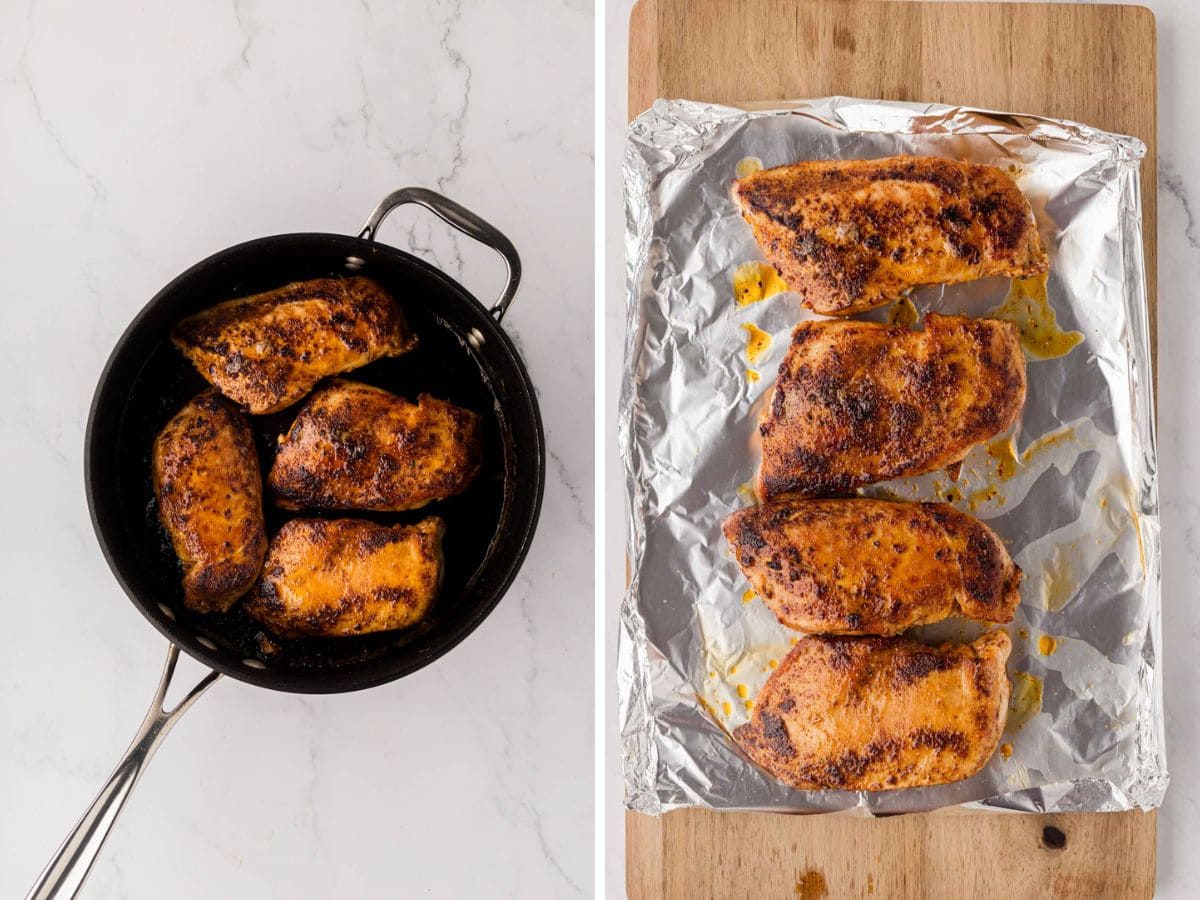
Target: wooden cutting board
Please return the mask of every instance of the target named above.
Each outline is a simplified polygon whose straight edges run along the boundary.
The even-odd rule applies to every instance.
[[[1135,6],[828,0],[640,0],[632,13],[629,37],[629,112],[631,119],[660,97],[732,103],[838,95],[958,104],[1066,118],[1141,138],[1149,148],[1142,167],[1143,221],[1152,343],[1156,347],[1156,45],[1153,13]],[[956,812],[865,820],[836,816],[799,816],[682,810],[657,818],[629,813],[626,824],[627,888],[630,898],[733,898],[816,897],[945,898],[971,897],[1042,898],[1152,897],[1155,883],[1155,815],[1138,813],[1043,815]]]

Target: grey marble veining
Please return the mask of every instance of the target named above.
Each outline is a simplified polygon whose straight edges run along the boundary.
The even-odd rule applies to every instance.
[[[126,599],[102,559],[88,519],[82,484],[83,429],[94,384],[116,338],[148,298],[179,271],[220,248],[263,234],[308,230],[354,233],[387,191],[410,183],[440,189],[501,227],[523,255],[525,281],[507,320],[537,386],[551,455],[541,524],[527,563],[507,597],[481,628],[442,661],[402,681],[358,694],[322,697],[281,695],[222,679],[179,724],[140,783],[85,891],[87,897],[570,897],[590,894],[592,842],[592,679],[592,10],[579,0],[474,0],[400,4],[371,0],[238,0],[224,4],[92,4],[36,0],[0,5],[0,237],[9,293],[0,313],[0,497],[0,566],[9,645],[0,662],[0,895],[20,897],[110,770],[145,712],[166,645]],[[431,259],[488,303],[503,282],[500,260],[426,214],[404,209],[389,219],[380,238]],[[198,677],[200,667],[185,660],[181,674]]]

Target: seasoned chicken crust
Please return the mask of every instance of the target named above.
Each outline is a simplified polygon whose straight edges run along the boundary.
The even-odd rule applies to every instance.
[[[944,503],[907,503],[858,498],[778,501],[738,510],[727,518],[723,528],[745,577],[783,625],[807,633],[888,635],[958,615],[986,622],[1008,623],[1019,603],[1020,571],[997,536],[981,522]]]
[[[432,516],[415,525],[383,526],[361,519],[294,519],[287,522],[271,541],[260,580],[243,604],[247,613],[279,635],[287,637],[328,637],[354,635],[409,627],[420,621],[429,611],[441,584],[443,521]]]
[[[318,390],[306,401],[280,445],[268,479],[277,505],[290,509],[310,508],[391,511],[413,509],[463,492],[477,474],[481,464],[481,440],[478,417],[474,413],[425,394],[415,404],[376,387],[345,380],[336,380]]]
[[[1044,273],[1049,266],[1029,203],[1008,174],[996,167],[930,157],[900,156],[873,160],[803,162],[759,171],[733,182],[733,194],[766,257],[807,306],[823,315],[852,315],[896,300],[906,291],[919,285],[963,282],[993,275],[1028,276]]]
[[[873,791],[941,784],[967,779],[981,770],[995,751],[1005,725],[1010,688],[1004,669],[1012,644],[1005,633],[994,630],[967,644],[932,647],[897,637],[808,637],[799,641],[768,680],[756,700],[750,722],[734,731],[734,738],[754,762],[790,786],[804,790],[829,789]]]
[[[1026,390],[1025,362],[1017,328],[1009,322],[929,314],[923,332],[869,322],[832,320],[802,322],[793,332],[791,345],[781,364],[773,395],[759,426],[763,457],[756,488],[763,499],[839,494],[870,483],[937,470],[962,460],[972,447],[1005,430],[1016,419],[1024,403]]]
[[[197,612],[225,611],[255,583],[267,548],[258,462],[250,425],[235,405],[210,389],[186,404],[157,435],[152,450],[152,474],[160,519],[184,569],[184,604]]]
[[[359,368],[379,358],[398,355],[415,348],[416,340],[395,300],[377,282],[365,277],[315,279],[295,282],[274,290],[218,304],[178,323],[171,333],[173,342],[203,377],[226,396],[254,415],[276,412],[303,398],[322,378]]]

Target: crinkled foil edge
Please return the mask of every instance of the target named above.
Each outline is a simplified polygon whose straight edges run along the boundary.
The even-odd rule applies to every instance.
[[[677,168],[708,147],[720,125],[734,119],[785,114],[811,116],[832,127],[853,130],[843,114],[870,114],[877,130],[904,133],[1021,134],[1037,142],[1101,144],[1110,148],[1112,165],[1120,166],[1123,267],[1126,279],[1124,297],[1129,323],[1130,392],[1139,411],[1132,440],[1138,457],[1130,463],[1136,478],[1140,536],[1146,548],[1146,588],[1150,607],[1139,676],[1149,687],[1138,709],[1137,747],[1139,779],[1125,792],[1100,779],[1085,779],[1020,790],[960,805],[965,808],[1045,812],[1147,810],[1160,806],[1168,781],[1164,748],[1161,672],[1161,622],[1158,500],[1155,446],[1153,381],[1142,240],[1139,168],[1146,149],[1137,138],[1106,133],[1080,123],[963,107],[833,98],[773,103],[769,109],[745,109],[684,101],[659,100],[629,126],[624,158],[626,281],[626,331],[623,380],[618,408],[618,444],[626,481],[627,557],[630,579],[620,607],[617,664],[618,709],[627,809],[653,814],[684,806],[709,806],[704,797],[691,792],[687,802],[664,802],[658,792],[659,758],[652,683],[655,667],[665,662],[646,639],[645,623],[638,608],[639,578],[643,554],[645,497],[652,464],[638,444],[639,419],[645,414],[641,389],[643,367],[649,365],[642,339],[647,325],[643,301],[655,268],[653,174],[639,148],[670,149]],[[843,812],[862,815],[871,813],[860,804]]]

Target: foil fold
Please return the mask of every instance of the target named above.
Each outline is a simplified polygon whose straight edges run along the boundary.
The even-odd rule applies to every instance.
[[[630,581],[621,606],[617,671],[627,808],[652,814],[679,807],[872,814],[964,807],[1046,812],[1146,810],[1160,805],[1167,784],[1162,711],[1158,516],[1151,370],[1138,175],[1143,143],[1076,123],[956,107],[832,97],[750,109],[662,99],[629,126],[625,155],[627,319],[624,381],[619,404],[620,451],[626,474]],[[763,258],[727,191],[739,161],[756,156],[766,167],[807,159],[880,157],[901,153],[941,156],[1008,167],[1031,202],[1052,264],[1046,295],[1064,329],[1081,331],[1085,340],[1062,358],[1028,361],[1028,401],[1012,437],[1012,465],[1007,476],[984,447],[967,456],[957,485],[944,472],[874,485],[862,493],[913,500],[948,499],[996,529],[1025,573],[1008,671],[1027,706],[1010,711],[1009,758],[998,752],[980,774],[956,784],[876,793],[792,790],[750,762],[729,736],[794,636],[756,600],[745,601],[746,585],[719,529],[723,517],[744,503],[757,463],[756,424],[796,321],[815,317],[788,293],[741,307],[734,302],[732,276],[738,265]],[[912,296],[918,311],[982,315],[1006,299],[1008,279],[987,279],[963,285],[919,289]],[[922,640],[969,639],[978,627],[958,620],[915,631]],[[745,324],[753,324],[773,338],[766,357],[752,366],[745,357]]]

